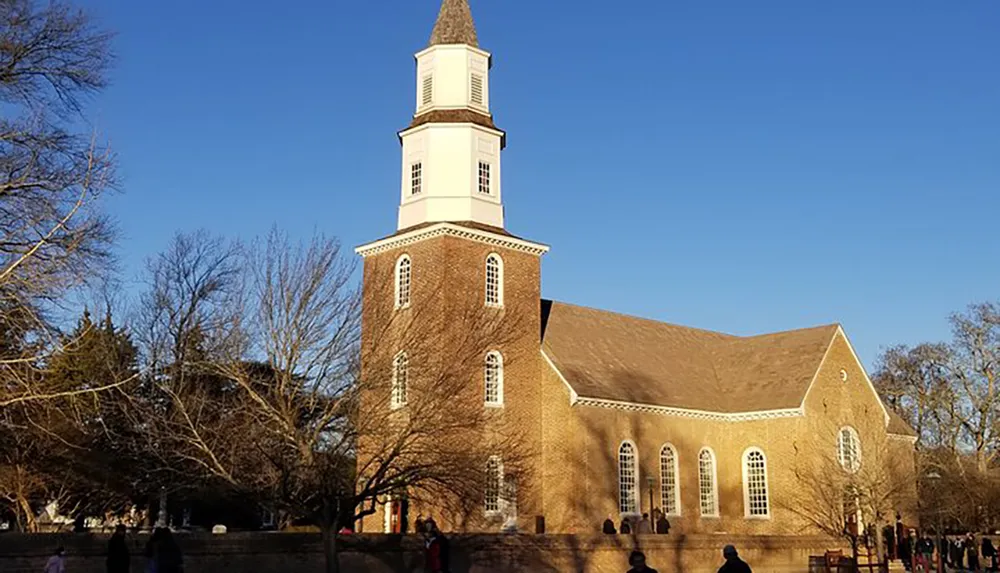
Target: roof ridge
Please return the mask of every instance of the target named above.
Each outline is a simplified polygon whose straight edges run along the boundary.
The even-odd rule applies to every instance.
[[[726,333],[654,319],[626,313],[560,301],[549,299],[544,299],[551,303],[592,311],[598,312],[651,323],[696,331],[729,338],[740,338],[739,336]]]

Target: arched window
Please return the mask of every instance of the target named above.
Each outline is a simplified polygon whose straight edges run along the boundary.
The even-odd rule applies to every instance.
[[[766,459],[765,455],[760,449],[750,448],[743,455],[743,472],[745,516],[755,518],[765,518],[770,516]]]
[[[487,462],[485,475],[486,479],[484,501],[484,509],[487,514],[498,514],[501,510],[501,489],[503,482],[503,473],[502,464],[500,458],[496,456],[491,456]]]
[[[486,306],[499,307],[503,307],[503,262],[500,256],[494,253],[489,255],[486,259],[485,301]]]
[[[719,517],[718,504],[717,479],[716,459],[714,454],[710,448],[703,448],[699,454],[699,492],[701,513],[702,517]]]
[[[395,305],[396,309],[409,307],[411,294],[412,264],[410,257],[407,255],[403,255],[397,260],[395,272]]]
[[[638,494],[638,479],[636,458],[637,458],[635,446],[629,442],[622,442],[618,453],[619,471],[619,509],[622,514],[635,514],[639,513]]]
[[[486,406],[503,406],[503,358],[499,351],[492,351],[486,355],[484,367],[485,399]]]
[[[838,458],[841,465],[844,470],[851,473],[856,473],[861,468],[861,446],[859,437],[857,432],[853,427],[848,426],[841,428],[838,438]]]
[[[661,448],[660,457],[661,489],[661,506],[665,515],[680,516],[680,503],[678,479],[678,462],[676,450],[672,444],[666,444]]]
[[[407,401],[408,371],[408,358],[406,352],[401,352],[394,357],[393,365],[391,399],[391,408],[400,408],[406,405]]]

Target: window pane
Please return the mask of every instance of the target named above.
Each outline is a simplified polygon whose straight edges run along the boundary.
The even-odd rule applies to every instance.
[[[619,452],[619,490],[620,498],[619,511],[622,513],[637,513],[636,463],[634,447],[631,444],[625,443],[621,445]]]
[[[764,455],[758,451],[751,451],[746,458],[746,469],[748,512],[749,516],[765,516],[769,515],[768,497],[766,475],[766,465]]]
[[[661,452],[660,468],[661,474],[661,506],[665,514],[672,515],[678,515],[677,498],[677,470],[676,466],[677,462],[674,450],[669,446],[664,446]]]
[[[718,512],[716,500],[714,459],[710,451],[703,449],[699,456],[699,490],[701,510],[701,515],[712,516],[716,516]]]

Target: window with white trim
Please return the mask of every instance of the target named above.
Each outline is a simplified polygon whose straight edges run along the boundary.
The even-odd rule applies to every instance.
[[[395,282],[396,286],[395,293],[395,307],[398,309],[409,307],[411,298],[412,278],[412,261],[408,255],[402,255],[397,261],[395,272]]]
[[[486,480],[484,496],[484,509],[487,514],[498,514],[501,510],[501,489],[503,482],[503,475],[502,464],[498,456],[491,456],[487,461],[485,474]]]
[[[494,253],[489,255],[486,259],[485,298],[485,305],[495,307],[503,307],[503,262],[500,256]]]
[[[718,504],[716,462],[714,453],[708,448],[703,448],[699,454],[699,491],[701,515],[704,517],[719,517]]]
[[[677,452],[673,445],[668,443],[661,448],[660,457],[661,491],[661,507],[666,515],[676,516],[680,515],[680,509],[678,485],[678,465]]]
[[[391,408],[400,408],[406,405],[407,401],[408,369],[408,358],[406,352],[401,352],[394,357],[393,365],[391,399]]]
[[[846,426],[839,431],[838,440],[838,458],[842,468],[849,473],[855,473],[860,470],[861,464],[861,446],[859,436],[856,430],[852,427]]]
[[[483,105],[484,101],[484,85],[483,76],[480,74],[472,73],[470,79],[470,98],[472,103],[476,105]]]
[[[743,455],[743,470],[745,513],[747,517],[770,517],[766,458],[763,452],[757,448],[750,448]]]
[[[486,195],[490,195],[492,191],[491,184],[491,163],[480,161],[478,165],[478,187],[479,193]]]
[[[429,106],[433,101],[433,75],[429,74],[423,77],[422,83],[421,106]]]
[[[490,351],[485,358],[484,370],[485,404],[488,406],[503,406],[503,358],[500,352],[496,351]]]
[[[411,195],[416,195],[422,193],[422,162],[416,162],[411,165]]]
[[[637,457],[635,446],[628,442],[622,442],[618,454],[619,476],[619,511],[623,514],[635,514],[639,513],[638,494]]]

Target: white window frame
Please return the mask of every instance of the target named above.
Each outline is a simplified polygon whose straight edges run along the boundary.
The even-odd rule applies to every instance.
[[[504,405],[504,359],[501,352],[495,350],[487,353],[484,360],[484,402],[486,407],[502,408]],[[490,370],[493,366],[490,362],[491,359],[495,359],[496,377],[496,400],[489,400],[490,388]]]
[[[618,504],[619,514],[623,516],[637,516],[641,515],[641,485],[639,467],[639,457],[638,450],[634,442],[628,440],[621,442],[617,451],[618,487]],[[626,446],[630,448],[632,457],[631,462],[631,473],[633,474],[632,503],[634,507],[632,511],[628,511],[623,494],[624,492],[624,485],[623,480],[624,476],[622,460],[623,451]]]
[[[848,473],[855,474],[860,470],[863,462],[862,451],[862,446],[859,434],[855,428],[851,426],[843,426],[838,430],[837,437],[837,454],[838,462],[841,468]],[[844,439],[844,432],[848,433],[852,442],[854,456],[851,460],[847,460]]]
[[[504,305],[504,263],[503,259],[499,254],[494,252],[489,254],[485,260],[485,274],[484,279],[485,299],[485,303],[487,307],[502,308]],[[490,285],[490,274],[491,260],[496,260],[496,300],[491,300]]]
[[[411,163],[410,180],[410,195],[413,196],[418,195],[422,193],[423,172],[422,165],[422,161],[418,161]]]
[[[478,192],[480,195],[493,196],[493,189],[492,164],[488,161],[480,159],[478,162],[477,176],[478,174]]]
[[[771,496],[767,457],[763,450],[757,447],[751,447],[744,451],[742,458],[745,519],[756,519],[767,520],[771,518]],[[752,454],[760,454],[763,464],[763,493],[766,512],[763,514],[751,514],[751,507],[750,476],[749,459]]]
[[[402,254],[397,260],[394,273],[395,293],[395,309],[402,309],[409,308],[412,296],[412,279],[413,265],[411,257],[406,254]],[[405,274],[406,285],[403,284],[404,274],[403,276],[404,264],[406,265]]]
[[[717,458],[711,447],[704,447],[699,451],[698,460],[698,470],[699,504],[700,515],[702,518],[717,519],[720,517],[720,513],[718,487],[718,467]],[[704,499],[702,495],[702,479],[703,475],[702,466],[702,456],[707,453],[711,461],[711,475],[709,476],[711,480],[711,499],[714,509],[714,513],[706,513]]]
[[[484,514],[488,517],[495,517],[503,514],[504,507],[503,498],[504,479],[503,462],[499,456],[493,455],[488,458],[486,468],[485,475],[486,481],[484,489]],[[494,475],[491,475],[491,465],[496,464],[496,471]],[[491,491],[491,478],[495,479],[493,491]],[[495,504],[491,504],[491,493],[495,496]]]
[[[394,355],[392,367],[392,385],[391,390],[390,405],[392,409],[399,409],[406,406],[408,401],[409,371],[409,361],[407,353],[404,350]],[[400,383],[400,373],[402,369],[403,377],[402,383]]]
[[[672,443],[666,443],[661,447],[660,454],[660,493],[661,509],[666,516],[675,517],[680,517],[682,513],[681,505],[679,461],[677,449]],[[671,493],[673,498],[673,505],[674,511],[670,512],[666,511],[667,504],[665,502],[667,498],[666,477],[664,459],[664,453],[670,452],[672,461],[670,470],[673,472],[673,485]]]

